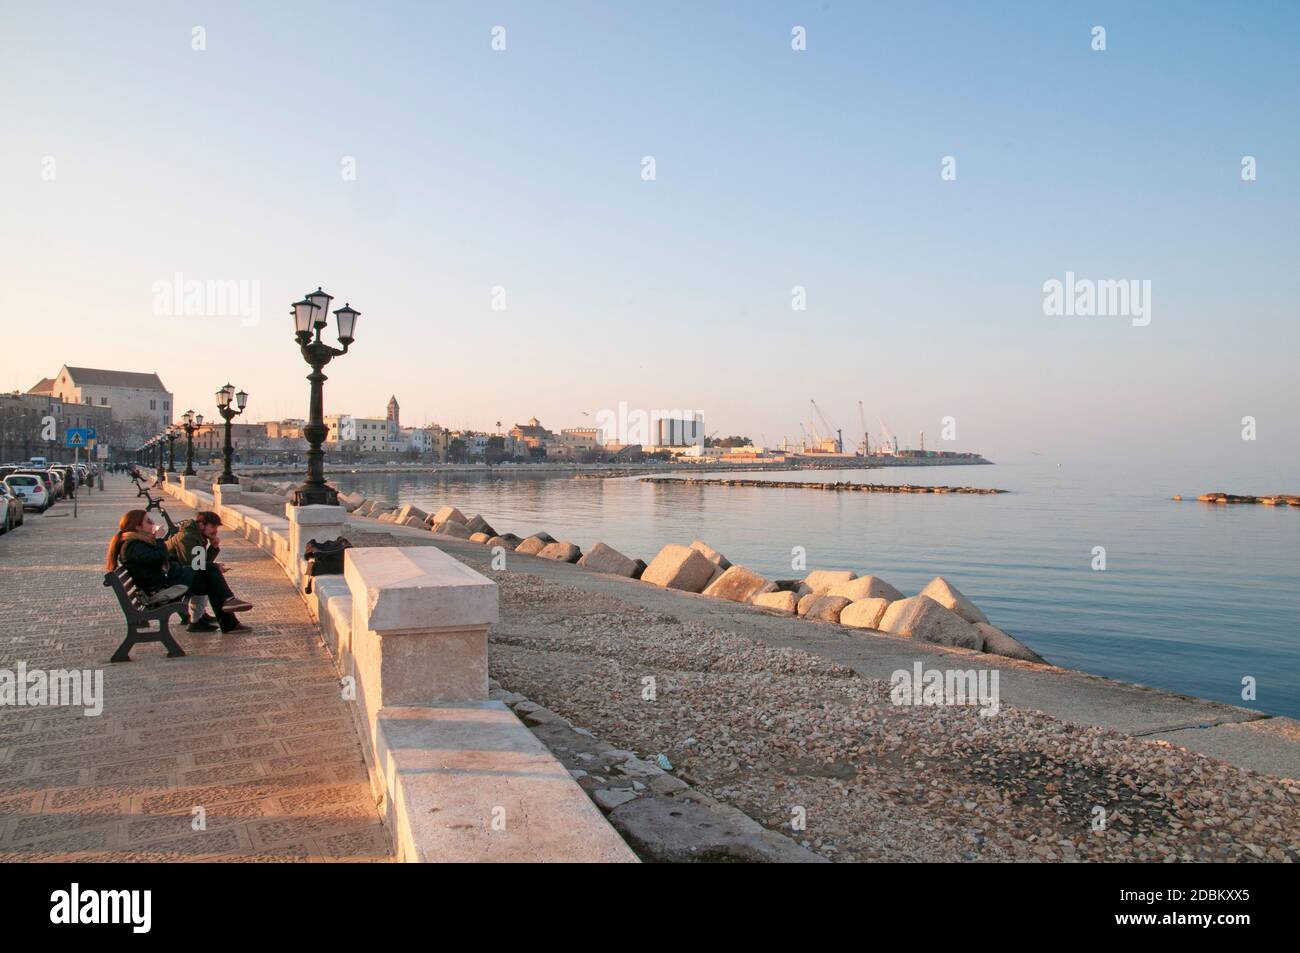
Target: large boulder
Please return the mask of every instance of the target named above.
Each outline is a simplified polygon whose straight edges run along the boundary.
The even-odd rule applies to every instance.
[[[463,524],[452,520],[448,520],[441,522],[435,523],[432,528],[433,533],[440,535],[453,537],[461,539],[469,539],[471,533]]]
[[[518,546],[520,541],[516,538],[498,535],[490,538],[486,541],[486,545],[492,548],[501,547],[509,551],[513,551]]]
[[[408,525],[407,521],[413,517],[421,524],[428,518],[428,513],[410,503],[401,505],[397,511],[398,521],[403,524]]]
[[[802,580],[802,584],[807,587],[807,591],[813,594],[820,595],[827,594],[832,586],[850,581],[856,576],[852,571],[844,570],[817,570],[811,572]]]
[[[466,524],[466,518],[455,506],[445,505],[438,510],[433,516],[433,522],[437,524],[450,521],[462,524]]]
[[[852,602],[842,610],[839,621],[843,625],[860,628],[879,629],[881,620],[892,600],[881,598],[868,598]]]
[[[363,506],[367,501],[363,494],[357,493],[339,493],[338,499],[348,512],[355,512]]]
[[[521,541],[515,548],[514,552],[525,555],[537,555],[540,551],[555,540],[548,538],[543,538],[544,534],[538,534],[529,537]]]
[[[756,594],[751,601],[753,605],[770,611],[774,611],[789,615],[795,614],[797,607],[797,597],[793,591],[775,591],[773,592]]]
[[[983,637],[983,652],[1015,659],[1046,664],[1044,660],[1021,642],[1003,631],[987,623],[976,623],[975,627]]]
[[[852,603],[847,598],[811,593],[801,598],[798,603],[798,613],[801,617],[815,621],[838,622],[843,609]]]
[[[468,519],[466,523],[467,528],[473,533],[483,532],[490,536],[496,535],[495,529],[480,515],[476,514]]]
[[[564,542],[554,542],[546,545],[537,553],[539,557],[567,563],[575,563],[581,558],[582,552],[577,545]]]
[[[923,641],[950,646],[978,650],[982,647],[984,637],[975,626],[924,594],[914,597],[892,602],[884,614],[878,627],[882,631]]]
[[[699,593],[707,586],[714,573],[715,565],[699,551],[686,546],[669,544],[660,551],[646,568],[641,576],[642,580],[663,587]]]
[[[707,544],[699,540],[696,540],[691,543],[691,548],[701,553],[711,562],[716,566],[723,570],[729,569],[732,565],[728,559]]]
[[[942,576],[935,576],[919,594],[929,597],[944,607],[949,609],[970,623],[987,623],[988,619],[968,598]]]
[[[732,565],[702,591],[704,595],[736,602],[746,602],[766,585],[766,579],[742,567]]]
[[[478,543],[487,544],[492,537],[488,534],[483,532],[475,532],[470,535],[470,540]]]
[[[638,568],[635,560],[629,558],[603,542],[598,542],[578,560],[577,564],[595,572],[634,578],[637,576]]]
[[[425,525],[422,519],[413,515],[407,517],[405,520],[395,519],[400,525],[408,526],[413,528],[424,529]]]
[[[827,591],[827,595],[842,596],[855,602],[870,599],[883,599],[891,602],[905,598],[904,594],[888,583],[874,575],[867,575],[848,581],[835,584]]]

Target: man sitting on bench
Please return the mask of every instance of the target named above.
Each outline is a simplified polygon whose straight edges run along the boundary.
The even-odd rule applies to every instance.
[[[198,511],[193,520],[183,520],[165,544],[171,559],[182,565],[188,565],[198,573],[209,567],[216,567],[218,581],[227,595],[230,591],[224,580],[225,566],[215,561],[220,551],[218,534],[223,522],[218,514],[211,511]],[[219,625],[222,633],[241,633],[251,631],[251,627],[240,623],[234,612],[245,610],[221,608],[215,619],[205,614],[191,617],[187,630],[193,632],[214,632]],[[215,608],[222,604],[221,592],[209,600]],[[200,607],[203,600],[196,598],[191,602]],[[204,595],[196,590],[193,595]]]
[[[174,558],[166,545],[157,538],[158,527],[151,521],[146,510],[129,510],[121,519],[118,531],[109,542],[105,565],[108,571],[116,570],[120,564],[127,569],[135,585],[145,592],[152,594],[171,587],[184,586],[188,595],[205,595],[218,611],[218,621],[223,632],[248,631],[247,627],[241,626],[234,613],[251,610],[251,604],[235,598],[225,580],[222,571],[214,562],[193,560],[180,561]]]

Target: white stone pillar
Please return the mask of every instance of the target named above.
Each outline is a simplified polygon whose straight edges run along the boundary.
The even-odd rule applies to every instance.
[[[353,614],[349,644],[339,652],[342,671],[355,673],[358,691],[372,720],[378,709],[400,706],[418,706],[485,699],[488,693],[487,640],[489,627],[498,620],[498,585],[434,547],[350,548],[345,555],[345,576],[351,596]]]
[[[241,504],[241,486],[237,484],[221,484],[213,482],[212,486],[214,503],[218,511],[221,507]]]
[[[341,506],[319,505],[297,506],[289,502],[285,506],[285,515],[289,522],[289,556],[291,565],[286,567],[295,585],[301,585],[303,580],[302,563],[306,545],[311,540],[323,542],[340,538],[343,534],[347,511]]]

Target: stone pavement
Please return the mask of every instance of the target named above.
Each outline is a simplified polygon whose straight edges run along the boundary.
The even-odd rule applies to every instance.
[[[0,706],[0,861],[388,861],[392,843],[371,794],[358,737],[327,651],[300,598],[273,559],[236,536],[223,537],[221,561],[229,565],[232,589],[257,607],[244,618],[255,630],[245,635],[191,634],[172,626],[188,657],[168,660],[160,644],[137,645],[128,664],[106,662],[126,631],[117,600],[102,584],[104,550],[121,514],[137,505],[135,489],[124,475],[106,476],[105,493],[82,491],[75,521],[70,503],[60,503],[45,516],[28,512],[25,526],[0,538],[0,670],[101,669],[105,706],[100,716],[86,716],[81,708]],[[175,500],[164,502],[175,521],[193,514]]]

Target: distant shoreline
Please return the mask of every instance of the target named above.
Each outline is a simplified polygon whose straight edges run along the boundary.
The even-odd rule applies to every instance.
[[[483,473],[525,474],[530,473],[572,473],[580,479],[615,478],[672,473],[730,472],[758,472],[773,473],[802,471],[880,469],[913,467],[993,465],[992,461],[979,457],[974,459],[914,458],[888,457],[867,461],[859,457],[814,462],[748,463],[710,461],[697,463],[633,464],[536,463],[487,465],[483,464],[325,464],[325,474],[390,474]],[[262,476],[303,476],[307,467],[287,467],[281,464],[238,464],[238,473]]]

